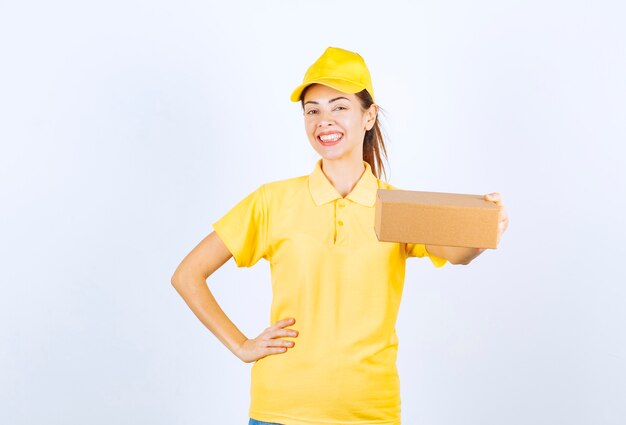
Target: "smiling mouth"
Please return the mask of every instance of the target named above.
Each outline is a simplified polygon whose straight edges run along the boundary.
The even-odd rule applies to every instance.
[[[320,136],[317,136],[318,141],[323,145],[328,146],[333,145],[337,143],[343,139],[343,134],[337,133],[339,135],[333,135],[330,137],[325,136],[323,140]]]

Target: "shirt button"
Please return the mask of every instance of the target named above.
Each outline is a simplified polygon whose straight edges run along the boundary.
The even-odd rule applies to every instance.
[[[345,207],[345,204],[343,203],[339,203],[338,206],[341,207]]]
[[[339,226],[342,226],[343,225],[343,221],[341,220],[339,220],[338,223]]]

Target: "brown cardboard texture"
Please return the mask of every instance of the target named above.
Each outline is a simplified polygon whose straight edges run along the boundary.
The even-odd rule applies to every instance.
[[[378,189],[375,208],[375,231],[379,241],[415,243],[434,245],[483,248],[498,248],[498,221],[501,207],[490,201],[485,201],[482,195],[416,191],[393,189]]]

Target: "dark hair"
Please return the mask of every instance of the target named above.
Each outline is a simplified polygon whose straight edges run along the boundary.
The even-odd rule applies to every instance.
[[[365,132],[363,143],[363,160],[369,163],[373,174],[380,179],[381,175],[381,170],[385,175],[385,180],[387,180],[387,174],[382,159],[381,153],[388,161],[386,149],[383,138],[382,126],[380,124],[379,118],[377,113],[374,126]],[[363,90],[355,94],[359,100],[362,110],[367,110],[373,104],[373,100],[367,89]],[[304,97],[306,90],[312,85],[308,85],[303,91],[300,98],[303,109],[304,107]],[[384,112],[383,108],[377,105],[379,112]]]
[[[388,159],[386,149],[383,138],[382,129],[377,113],[374,125],[370,130],[366,131],[363,144],[363,160],[370,164],[373,174],[379,179],[381,175],[381,170],[385,175],[385,180],[387,180],[387,174],[382,161],[381,152],[387,160]],[[373,99],[367,90],[365,89],[355,94],[360,101],[363,110],[367,110],[373,103]],[[378,111],[383,111],[382,107],[378,106]]]

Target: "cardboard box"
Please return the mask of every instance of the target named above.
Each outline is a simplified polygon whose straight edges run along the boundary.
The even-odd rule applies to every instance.
[[[393,189],[378,189],[375,207],[375,230],[379,241],[416,243],[434,245],[483,248],[497,248],[498,241],[498,221],[501,207],[492,202],[484,200],[482,195],[416,191]]]

